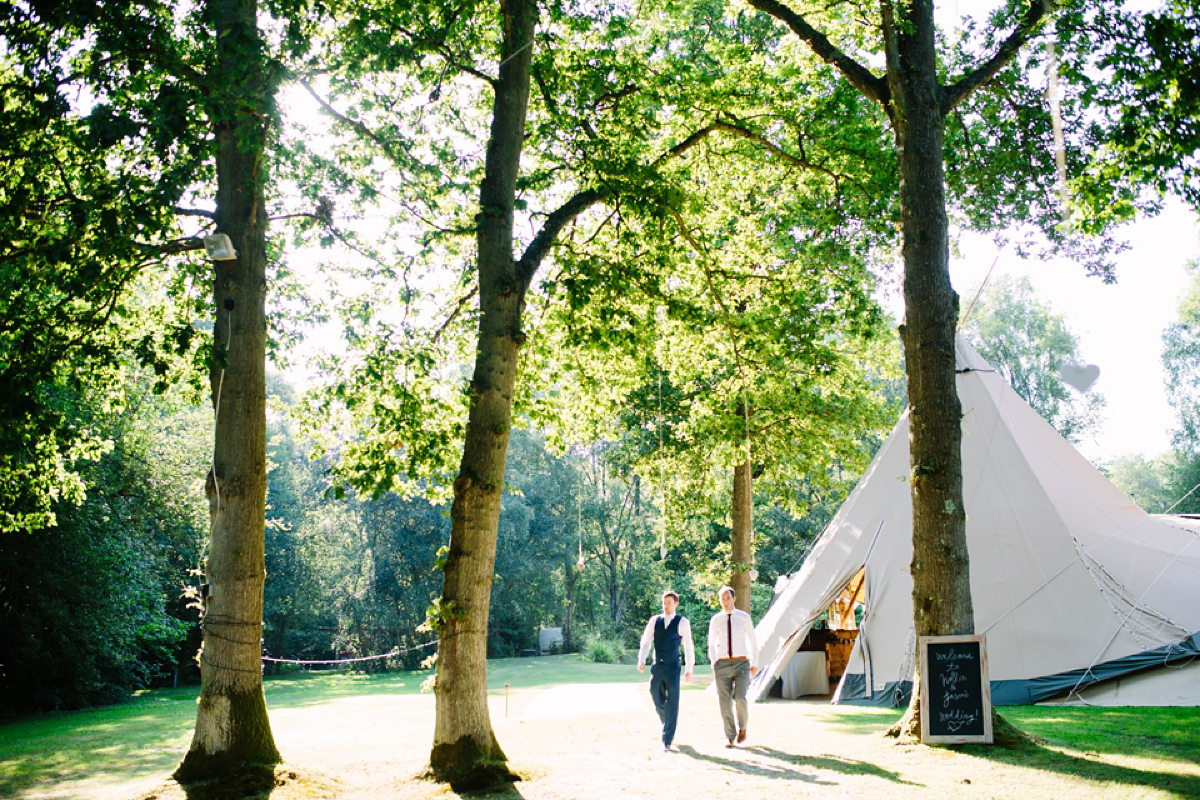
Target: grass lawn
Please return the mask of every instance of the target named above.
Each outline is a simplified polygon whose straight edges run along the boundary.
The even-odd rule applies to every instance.
[[[894,744],[879,734],[900,715],[898,711],[832,706],[820,701],[775,701],[752,706],[751,736],[743,748],[724,749],[715,697],[704,691],[712,676],[703,667],[682,697],[677,753],[662,753],[644,678],[632,666],[589,664],[572,655],[490,661],[489,694],[493,727],[513,766],[526,778],[496,796],[516,798],[723,798],[767,799],[783,791],[792,796],[897,798],[1016,798],[1020,800],[1066,800],[1070,798],[1200,798],[1200,709],[1023,707],[1001,709],[1010,721],[1043,741],[1037,746],[1011,750],[984,746],[930,747]],[[433,731],[434,699],[418,690],[425,674],[395,672],[381,676],[301,672],[265,681],[274,735],[287,762],[276,771],[276,788],[260,795],[275,800],[326,798],[456,798],[446,787],[414,779],[428,756]],[[143,692],[127,704],[88,711],[47,715],[0,725],[0,796],[32,800],[44,798],[198,800],[167,779],[188,746],[194,721],[196,689]]]

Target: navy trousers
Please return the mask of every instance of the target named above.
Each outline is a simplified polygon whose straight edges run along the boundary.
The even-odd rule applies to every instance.
[[[650,691],[653,703],[662,723],[662,741],[665,746],[671,745],[675,734],[678,714],[681,673],[681,665],[678,660],[664,661],[656,661],[651,667]]]

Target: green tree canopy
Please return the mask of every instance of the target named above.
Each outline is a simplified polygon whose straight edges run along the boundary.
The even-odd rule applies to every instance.
[[[1141,455],[1127,455],[1118,458],[1106,467],[1105,472],[1111,481],[1134,500],[1138,506],[1150,513],[1163,513],[1180,511],[1174,505],[1183,495],[1176,495],[1175,479],[1179,477],[1183,463],[1176,453],[1166,453],[1151,459]]]
[[[1093,142],[1087,167],[1074,181],[1080,204],[1092,216],[1127,215],[1140,190],[1149,188],[1155,196],[1175,194],[1195,207],[1200,206],[1200,66],[1200,4],[1195,0],[1170,0],[1147,12],[1132,11],[1120,2],[1097,4],[1093,10],[1072,12],[1061,27],[1075,29],[1092,47],[1077,51],[1079,60],[1067,62],[1067,77],[1081,88],[1081,104],[1092,120]],[[1112,191],[1113,183],[1124,184],[1119,194]]]
[[[204,178],[204,166],[190,128],[197,116],[192,90],[147,65],[148,52],[163,43],[171,10],[157,5],[112,7],[100,14],[74,3],[5,4],[0,11],[0,98],[5,112],[0,119],[0,362],[0,378],[7,388],[0,402],[0,531],[54,524],[50,507],[58,496],[79,502],[85,490],[77,471],[81,459],[96,458],[106,446],[61,400],[63,393],[81,390],[115,396],[116,362],[130,355],[154,368],[164,387],[180,366],[195,358],[199,338],[192,324],[195,274],[171,254],[198,247],[199,241],[181,236],[175,210],[188,188]]]
[[[1063,381],[1057,369],[1064,365],[1083,365],[1078,338],[1068,329],[1065,318],[1038,297],[1029,278],[1012,279],[1003,275],[986,286],[963,323],[963,332],[977,350],[1031,406],[1065,438],[1077,444],[1097,429],[1105,398],[1092,390],[1083,395]]]
[[[116,702],[134,690],[169,681],[176,670],[189,671],[194,654],[181,647],[195,623],[195,609],[187,607],[186,586],[201,557],[205,526],[197,484],[205,462],[203,428],[196,428],[197,414],[153,395],[153,375],[146,370],[122,370],[123,401],[115,404],[106,393],[61,398],[71,416],[111,443],[105,453],[80,468],[80,478],[93,488],[82,503],[64,499],[51,506],[56,526],[0,535],[0,691],[0,715]]]

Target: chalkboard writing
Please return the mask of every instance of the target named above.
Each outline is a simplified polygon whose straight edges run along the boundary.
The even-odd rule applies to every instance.
[[[982,636],[942,636],[920,638],[921,676],[921,737],[923,742],[937,743],[992,742],[990,687],[988,679],[986,652]]]

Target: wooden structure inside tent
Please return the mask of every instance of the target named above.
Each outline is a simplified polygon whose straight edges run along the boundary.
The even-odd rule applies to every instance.
[[[830,694],[844,673],[858,634],[858,621],[865,598],[864,570],[860,569],[824,612],[824,624],[811,626],[796,649],[797,657],[792,658],[769,692],[787,699]],[[800,637],[800,631],[793,633],[793,639]]]

